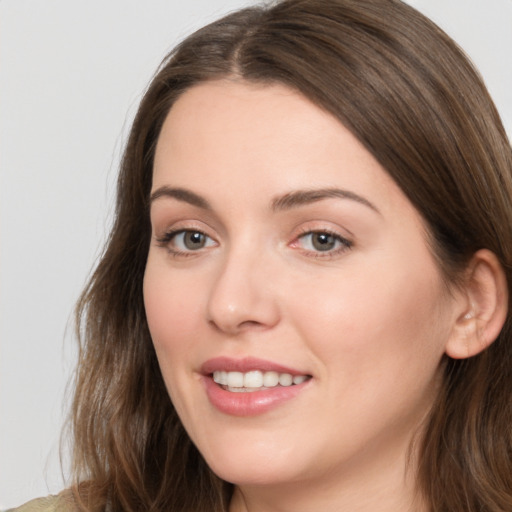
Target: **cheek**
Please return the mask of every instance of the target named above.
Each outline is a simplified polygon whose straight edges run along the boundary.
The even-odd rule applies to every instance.
[[[193,329],[194,324],[197,324],[197,311],[200,306],[197,302],[193,286],[187,286],[172,278],[164,264],[154,263],[150,256],[146,269],[143,288],[145,309],[149,329],[161,366],[175,360],[182,353],[186,353],[187,345],[181,342]]]
[[[365,265],[364,272],[355,268],[346,270],[339,277],[322,283],[320,280],[306,305],[297,292],[294,306],[304,338],[308,340],[312,349],[321,360],[339,364],[343,375],[349,373],[352,379],[362,380],[366,378],[373,379],[375,375],[389,374],[392,379],[395,372],[417,371],[426,373],[435,371],[444,351],[444,344],[449,333],[449,317],[444,312],[445,294],[439,274],[431,261],[424,258],[412,266],[410,260],[397,265],[393,258],[393,269],[381,260],[379,265]]]
[[[144,279],[144,301],[148,325],[162,375],[170,398],[180,417],[187,417],[186,397],[191,382],[190,375],[190,345],[196,332],[199,305],[194,287],[173,278],[165,264],[153,261],[149,257]]]
[[[440,363],[443,353],[443,339],[447,336],[446,322],[439,303],[442,297],[436,283],[436,274],[420,273],[413,275],[405,272],[391,275],[381,269],[346,276],[343,286],[333,288],[332,284],[320,290],[323,300],[311,300],[307,309],[301,301],[296,301],[297,317],[301,319],[300,329],[318,363],[320,380],[324,386],[330,403],[341,404],[337,411],[326,413],[325,404],[319,403],[317,409],[312,412],[313,416],[324,417],[327,413],[325,424],[343,424],[355,445],[378,432],[392,437],[416,425],[428,410],[437,391],[440,377]]]

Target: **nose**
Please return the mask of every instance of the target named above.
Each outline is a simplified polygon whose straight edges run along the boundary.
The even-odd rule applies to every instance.
[[[207,320],[215,329],[232,336],[251,330],[265,330],[273,327],[279,322],[280,314],[275,291],[275,282],[272,278],[271,265],[265,263],[264,258],[243,255],[239,253],[228,256],[219,269],[210,292],[207,305]]]

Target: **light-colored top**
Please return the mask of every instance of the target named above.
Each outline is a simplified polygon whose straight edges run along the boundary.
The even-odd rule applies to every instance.
[[[33,500],[19,507],[6,511],[9,512],[77,512],[77,508],[73,503],[71,498],[61,495],[56,496],[50,496]]]

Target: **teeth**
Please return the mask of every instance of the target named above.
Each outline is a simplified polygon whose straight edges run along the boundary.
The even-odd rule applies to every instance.
[[[292,375],[285,373],[283,373],[279,375],[279,384],[282,386],[289,386],[293,384],[293,379]]]
[[[271,371],[269,372],[265,372],[263,375],[263,386],[268,387],[274,387],[278,385],[279,381],[279,375],[277,372]]]
[[[297,385],[303,383],[301,382],[305,382],[307,380],[307,376],[303,375],[298,375],[293,377],[293,384]]]
[[[244,387],[244,374],[240,372],[228,372],[227,375],[227,386],[230,387]]]
[[[242,391],[247,388],[251,389],[270,388],[278,386],[288,386],[301,384],[309,378],[305,375],[299,375],[293,376],[288,373],[280,373],[273,371],[263,372],[258,370],[254,370],[245,373],[239,372],[215,371],[213,377],[214,382],[228,388],[232,391]]]
[[[257,388],[262,387],[263,383],[263,376],[262,372],[258,371],[251,371],[244,374],[243,386],[249,388]]]

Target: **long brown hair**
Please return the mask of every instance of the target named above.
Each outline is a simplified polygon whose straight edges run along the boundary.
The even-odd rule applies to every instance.
[[[77,326],[81,343],[72,416],[74,440],[75,495],[86,510],[204,512],[227,510],[233,487],[213,474],[184,431],[166,392],[148,331],[143,304],[142,283],[150,237],[148,206],[155,147],[163,121],[176,99],[194,84],[231,75],[255,83],[281,83],[295,89],[340,120],[379,161],[421,214],[429,228],[433,251],[447,282],[454,282],[474,252],[483,247],[495,252],[505,271],[512,290],[512,151],[497,112],[479,76],[455,43],[429,20],[399,0],[285,0],[269,6],[240,10],[202,29],[181,43],[164,61],[143,98],[126,147],[119,177],[115,220],[105,251],[77,306]],[[425,429],[420,451],[418,486],[433,511],[475,512],[512,510],[512,332],[510,316],[498,338],[485,352],[466,360],[446,359],[444,382]]]

